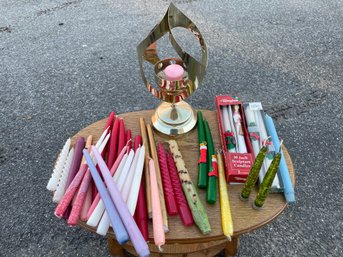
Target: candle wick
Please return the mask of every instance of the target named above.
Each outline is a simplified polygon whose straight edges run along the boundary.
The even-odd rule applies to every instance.
[[[283,139],[282,138],[280,142],[279,153],[281,152],[281,147],[283,143]]]
[[[158,247],[159,252],[163,252],[163,249],[160,244]]]
[[[263,146],[266,146],[266,142],[267,142],[270,137],[271,139],[271,136],[268,136],[263,142]]]

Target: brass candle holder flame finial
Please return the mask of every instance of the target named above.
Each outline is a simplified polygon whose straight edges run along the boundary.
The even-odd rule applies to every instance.
[[[177,135],[189,132],[196,125],[196,115],[190,105],[184,101],[188,97],[196,90],[204,78],[207,65],[207,47],[201,33],[192,21],[171,3],[166,13],[161,21],[157,24],[143,41],[137,47],[139,61],[142,78],[149,92],[159,99],[164,101],[159,106],[152,117],[152,125],[159,131],[168,135]],[[176,40],[171,30],[177,27],[184,28],[192,32],[200,44],[202,56],[200,62],[183,50]],[[169,38],[171,44],[178,56],[178,58],[159,59],[156,46],[156,42],[168,32]],[[143,62],[147,62],[154,65],[155,79],[157,87],[149,83],[144,73]]]

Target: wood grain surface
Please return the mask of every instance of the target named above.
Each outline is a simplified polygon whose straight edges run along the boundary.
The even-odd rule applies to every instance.
[[[255,198],[257,189],[253,190],[248,202],[243,202],[238,198],[243,185],[229,185],[228,188],[234,228],[234,236],[237,237],[242,234],[255,230],[267,224],[280,215],[287,205],[282,193],[270,194],[267,198],[263,208],[260,210],[253,210],[252,205]],[[168,217],[169,227],[170,231],[166,235],[167,243],[183,243],[188,244],[195,243],[208,242],[216,240],[226,240],[222,232],[220,215],[219,196],[216,204],[212,205],[206,203],[205,198],[205,190],[199,190],[199,194],[201,199],[207,210],[212,230],[211,234],[203,235],[195,225],[188,227],[184,227],[181,222],[179,216],[172,217]],[[198,142],[197,130],[196,128],[185,135],[179,136],[175,138],[177,142],[191,176],[193,182],[197,181]],[[122,114],[120,115],[125,121],[125,127],[131,130],[133,136],[140,134],[139,118],[143,117],[147,123],[149,122],[153,113],[153,110],[142,111]],[[107,118],[104,119],[94,123],[80,131],[72,137],[72,144],[74,144],[78,136],[87,136],[92,134],[95,142],[101,134]],[[217,121],[217,116],[215,111],[202,110],[204,118],[208,120],[211,130],[215,147],[220,149],[220,144],[219,131]],[[295,175],[292,161],[285,147],[283,149],[293,184],[295,183]],[[156,143],[164,143],[168,150],[166,141],[171,137],[160,134],[154,131]],[[91,231],[95,232],[96,230],[88,226],[83,222],[79,221],[79,225]],[[153,242],[152,237],[152,224],[149,220],[149,232],[150,242]],[[115,237],[111,229],[108,233],[108,237]]]

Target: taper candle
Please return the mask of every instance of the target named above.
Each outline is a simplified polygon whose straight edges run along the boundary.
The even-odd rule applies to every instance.
[[[231,124],[229,118],[229,114],[228,107],[226,106],[222,106],[221,109],[222,122],[223,126],[225,139],[226,143],[226,147],[229,152],[231,152],[235,153],[236,151],[235,135],[231,126]]]
[[[140,124],[140,128],[143,144],[144,146],[145,144],[145,158],[144,169],[145,185],[145,189],[147,204],[148,218],[152,218],[151,201],[150,191],[149,162],[148,160],[150,156],[149,143],[147,135],[146,127],[145,123],[144,118],[141,117],[139,120]]]
[[[280,150],[275,156],[267,171],[261,184],[260,185],[258,193],[254,202],[253,206],[256,210],[262,207],[267,196],[270,190],[270,188],[277,172],[281,158],[281,155]]]
[[[223,233],[230,241],[233,234],[233,224],[231,211],[230,206],[228,191],[227,187],[227,183],[225,178],[225,174],[224,165],[222,154],[218,153],[217,154],[218,163],[219,181],[219,193],[220,201],[221,217]]]
[[[207,187],[208,174],[207,149],[207,143],[205,135],[205,131],[203,121],[203,116],[201,111],[197,111],[197,118],[198,126],[197,124],[198,132],[199,153],[198,168],[198,174],[197,185],[198,187],[203,189]]]
[[[164,195],[162,182],[160,170],[158,162],[158,158],[157,154],[155,141],[151,125],[147,123],[147,130],[149,141],[151,156],[154,161],[154,165],[156,174],[157,181],[160,197],[162,213],[163,221],[165,232],[169,232],[168,223],[168,219]]]
[[[130,151],[129,155],[122,172],[120,176],[113,176],[113,180],[118,183],[116,183],[116,184],[120,193],[122,193],[125,181],[124,177],[126,178],[128,172],[134,160],[134,155],[133,150],[130,150]],[[101,235],[106,235],[110,225],[110,221],[109,214],[105,211],[102,216],[98,225],[97,229],[97,233]],[[105,184],[109,186],[107,183]]]
[[[160,196],[157,182],[155,166],[154,167],[154,162],[151,158],[149,161],[150,181],[151,189],[152,211],[153,234],[154,238],[154,242],[157,247],[158,247],[159,251],[162,251],[161,245],[162,247],[165,243],[165,235],[163,221],[161,205],[160,200]]]
[[[294,203],[295,201],[295,195],[294,190],[286,162],[282,149],[281,150],[281,158],[279,168],[279,173],[281,176],[282,183],[284,188],[284,195],[287,202],[288,203]],[[274,123],[271,117],[267,115],[265,117],[266,126],[270,136],[271,136],[273,142],[276,149],[280,148],[279,139]]]
[[[53,198],[53,202],[58,203],[59,203],[63,196],[65,192],[66,188],[66,184],[69,173],[70,168],[74,152],[74,148],[73,148],[70,150],[64,165],[61,176],[58,183],[56,190],[54,193]]]
[[[178,172],[172,155],[168,152],[166,154],[168,166],[168,168],[170,175],[171,181],[173,186],[173,190],[177,205],[179,215],[184,226],[189,226],[193,225],[194,222],[191,211],[189,207],[182,188],[181,182],[178,176]]]
[[[158,158],[163,186],[163,188],[167,211],[169,215],[176,215],[178,214],[177,207],[172,185],[168,168],[168,165],[166,157],[166,153],[164,147],[162,143],[159,143],[157,148]]]
[[[207,161],[208,159],[208,181],[206,191],[206,201],[211,204],[213,204],[216,202],[217,192],[217,179],[218,175],[217,164],[216,156],[214,150],[214,146],[212,136],[209,125],[207,121],[208,120],[204,120],[204,127],[208,150]]]
[[[127,205],[131,215],[134,215],[135,209],[136,209],[139,190],[141,183],[143,170],[145,157],[145,147],[143,144],[140,148],[139,157],[135,172],[133,178],[130,190],[127,201]],[[138,149],[136,152],[138,153]]]
[[[111,135],[110,139],[109,148],[107,159],[107,163],[108,167],[112,167],[114,162],[115,162],[118,150],[118,146],[119,130],[119,126],[120,120],[118,117],[114,122],[112,132],[111,130]]]
[[[59,180],[60,179],[62,170],[63,170],[64,164],[67,158],[71,142],[71,140],[72,139],[68,138],[61,151],[58,158],[53,170],[52,175],[48,182],[47,187],[48,191],[52,191],[56,190]]]

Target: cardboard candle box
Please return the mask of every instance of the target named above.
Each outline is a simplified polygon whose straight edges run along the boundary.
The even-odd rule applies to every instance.
[[[226,176],[227,182],[234,183],[244,183],[249,173],[254,161],[254,156],[248,132],[246,127],[246,123],[245,118],[243,107],[241,100],[237,97],[225,96],[216,96],[215,100],[217,109],[217,116],[218,120],[221,143],[223,151],[225,163]],[[240,107],[239,110],[241,117],[242,127],[245,141],[247,149],[247,153],[235,153],[229,152],[227,148],[226,141],[225,133],[221,109],[222,106],[228,106],[228,108],[232,108],[233,105],[238,105]]]

